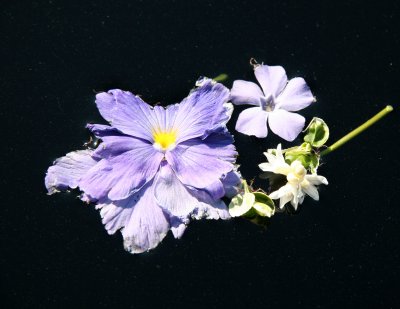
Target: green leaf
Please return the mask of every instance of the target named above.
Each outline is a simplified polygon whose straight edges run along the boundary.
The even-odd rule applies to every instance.
[[[214,81],[218,82],[222,82],[227,80],[228,79],[228,75],[225,73],[221,73],[221,74],[213,78]]]
[[[306,134],[304,137],[304,141],[310,144],[311,146],[319,148],[325,144],[329,137],[329,129],[326,123],[322,119],[315,117],[311,120],[311,121],[307,128],[305,130]]]

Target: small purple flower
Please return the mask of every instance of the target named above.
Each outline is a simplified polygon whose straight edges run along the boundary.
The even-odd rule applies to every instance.
[[[90,124],[86,127],[102,142],[97,148],[72,152],[56,160],[48,170],[45,181],[49,194],[69,188],[78,188],[83,192],[81,198],[85,201],[96,202],[106,229],[110,235],[120,229],[124,239],[124,248],[132,253],[139,253],[156,247],[170,229],[176,238],[180,238],[191,218],[226,219],[230,217],[226,206],[221,198],[238,183],[231,183],[234,177],[234,164],[237,153],[232,143],[233,139],[225,127],[232,111],[232,106],[228,103],[229,91],[222,85],[205,78],[180,104],[171,105],[165,108],[158,106],[152,107],[130,92],[119,90],[113,90],[96,95],[96,104],[101,114],[111,125]]]
[[[255,76],[262,88],[262,91],[256,83],[240,80],[234,81],[231,91],[231,101],[237,105],[248,104],[256,106],[242,111],[239,116],[236,125],[236,130],[247,135],[253,135],[260,138],[266,137],[268,133],[267,122],[272,131],[282,138],[288,141],[293,141],[298,135],[304,127],[305,119],[301,115],[291,112],[300,110],[308,106],[315,100],[309,88],[303,78],[297,77],[292,79],[288,82],[285,70],[280,66],[270,66],[257,64],[254,67]]]

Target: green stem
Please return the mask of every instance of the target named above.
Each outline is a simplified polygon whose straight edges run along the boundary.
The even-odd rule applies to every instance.
[[[324,150],[320,153],[320,157],[326,155],[339,148],[347,142],[355,137],[372,125],[381,119],[393,110],[392,106],[388,105],[382,110],[374,116],[364,123],[352,131]]]

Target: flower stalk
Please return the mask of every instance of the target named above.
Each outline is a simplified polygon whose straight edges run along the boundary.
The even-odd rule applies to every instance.
[[[393,107],[391,105],[387,105],[387,106],[374,116],[355,129],[350,132],[346,135],[320,153],[320,157],[326,155],[339,148],[352,139],[364,131],[372,125],[380,120],[385,116],[392,111],[393,111]]]

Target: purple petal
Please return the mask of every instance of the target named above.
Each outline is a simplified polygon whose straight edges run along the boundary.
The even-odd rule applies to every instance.
[[[155,121],[151,106],[144,102],[143,100],[129,92],[117,89],[102,93],[96,94],[96,104],[103,118],[110,122],[112,126],[124,133],[133,136],[145,139],[151,142],[153,141],[152,131],[153,131]]]
[[[77,188],[80,178],[84,175],[95,165],[96,165],[97,161],[92,158],[93,150],[81,150],[68,153],[66,156],[59,158],[55,161],[53,166],[49,167],[45,179],[45,185],[47,189],[49,194],[51,194],[68,189],[68,187],[73,189]]]
[[[160,163],[163,158],[163,154],[155,150],[153,146],[141,140],[132,138],[130,142],[135,144],[131,150],[123,153],[108,160],[103,159],[82,178],[79,185],[84,192],[93,198],[99,199],[107,197],[112,200],[117,200],[124,199],[141,188],[145,184],[153,178],[159,167]]]
[[[274,111],[270,113],[269,118],[269,125],[271,129],[275,134],[288,141],[293,141],[303,129],[305,121],[304,117],[298,114],[279,109],[275,109]]]
[[[205,137],[210,133],[218,130],[224,127],[226,123],[229,119],[232,111],[231,105],[227,104],[229,93],[228,89],[221,84],[213,82],[212,80],[206,80],[201,86],[195,89],[180,103],[173,127],[177,132],[177,143],[198,137]]]
[[[225,194],[225,189],[223,184],[221,180],[217,180],[205,188],[203,189],[208,192],[212,198],[217,199],[218,199],[222,198]]]
[[[231,91],[230,100],[236,105],[249,104],[259,106],[260,104],[260,98],[264,96],[264,95],[259,86],[255,83],[241,80],[234,81]]]
[[[226,197],[231,198],[237,194],[239,190],[241,183],[241,177],[240,173],[235,170],[234,170],[230,172],[222,179],[222,183],[224,187],[225,195]]]
[[[264,111],[259,107],[253,107],[244,110],[240,113],[235,128],[237,131],[247,135],[253,135],[257,137],[262,138],[266,137],[268,133],[267,124],[268,112]]]
[[[87,124],[86,127],[87,128],[98,138],[102,138],[101,139],[105,136],[111,136],[109,135],[116,136],[123,136],[124,134],[122,133],[117,129],[113,127],[107,125],[97,124]]]
[[[267,97],[272,94],[275,98],[281,93],[285,86],[287,82],[287,76],[285,71],[283,67],[279,66],[274,66],[260,65],[255,68],[255,75],[263,90],[265,96]]]
[[[155,248],[162,240],[166,235],[170,227],[168,218],[157,204],[154,197],[154,187],[150,182],[135,194],[124,200],[116,201],[110,201],[97,205],[101,210],[102,221],[109,234],[113,234],[117,230],[122,228],[122,233],[124,240],[124,246],[126,250],[132,253],[140,253]]]
[[[297,111],[302,109],[310,105],[314,101],[314,97],[312,94],[310,89],[303,78],[298,77],[290,80],[285,88],[275,101],[276,103],[276,108],[283,109],[289,111]]]
[[[196,206],[198,203],[197,199],[192,196],[185,187],[176,176],[174,172],[168,164],[163,164],[158,175],[157,179],[155,181],[155,197],[157,201],[159,206],[170,214],[179,218],[187,218]]]
[[[122,135],[119,136],[111,135],[109,136],[103,136],[102,138],[103,142],[96,148],[94,154],[96,157],[109,159],[120,155],[126,152],[134,150],[137,148],[141,148],[145,145],[153,146],[145,140],[141,140],[130,136]]]
[[[175,149],[166,153],[166,159],[173,169],[181,182],[187,185],[197,188],[205,188],[211,186],[213,183],[232,170],[236,154],[235,147],[231,144],[232,140],[232,136],[225,134],[213,134],[204,140],[198,139],[194,139],[177,145]]]

